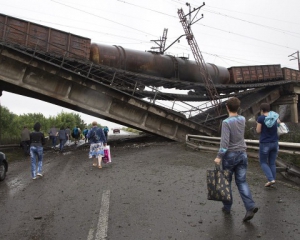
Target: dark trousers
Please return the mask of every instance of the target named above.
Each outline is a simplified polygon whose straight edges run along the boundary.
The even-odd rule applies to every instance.
[[[57,137],[55,136],[50,136],[50,138],[52,142],[52,147],[56,147],[56,145]]]
[[[62,151],[65,143],[66,141],[66,139],[60,139],[60,151]]]
[[[29,155],[30,153],[30,140],[26,140],[28,141],[22,141],[21,143],[24,153],[24,155]]]

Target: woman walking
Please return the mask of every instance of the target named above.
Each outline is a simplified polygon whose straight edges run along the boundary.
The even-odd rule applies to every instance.
[[[102,158],[104,155],[104,151],[103,146],[106,146],[107,141],[103,132],[102,128],[97,127],[97,122],[95,121],[92,122],[92,127],[88,132],[87,137],[89,140],[90,145],[89,158],[93,158],[95,159],[93,162],[93,166],[98,166],[98,168],[102,168]]]
[[[36,122],[34,126],[34,132],[30,133],[30,149],[31,165],[31,169],[32,179],[36,179],[36,176],[38,176],[42,177],[42,171],[43,151],[43,146],[45,143],[45,138],[43,133],[41,131],[40,133],[41,126],[39,122]],[[36,155],[38,157],[37,172],[36,169]]]
[[[265,185],[265,187],[269,187],[275,184],[276,174],[276,165],[275,163],[278,152],[278,144],[277,123],[281,123],[278,118],[280,116],[276,112],[270,111],[270,105],[267,103],[262,103],[260,106],[261,115],[257,118],[257,125],[256,129],[257,133],[260,133],[259,157],[261,167],[268,181]]]

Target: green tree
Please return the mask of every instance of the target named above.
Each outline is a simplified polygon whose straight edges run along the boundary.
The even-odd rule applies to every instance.
[[[14,124],[15,120],[17,117],[17,115],[9,111],[9,109],[5,107],[0,106],[0,131],[1,139],[7,138],[12,136],[15,128]]]
[[[22,129],[27,126],[30,131],[33,131],[33,127],[36,122],[40,122],[41,126],[42,126],[41,131],[47,136],[50,128],[54,125],[58,128],[62,127],[66,128],[68,125],[72,130],[74,126],[79,126],[82,130],[87,124],[82,120],[80,115],[75,113],[68,113],[62,112],[56,116],[51,116],[47,119],[42,113],[31,113],[27,114],[17,115],[9,111],[9,109],[5,107],[0,106],[0,145],[3,139],[15,139],[15,143],[18,143]]]

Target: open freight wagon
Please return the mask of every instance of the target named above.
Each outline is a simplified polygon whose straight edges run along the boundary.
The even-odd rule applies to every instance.
[[[280,64],[276,65],[266,65],[248,66],[234,67],[228,68],[230,75],[230,79],[232,83],[252,83],[259,82],[272,81],[281,80],[283,79],[283,75]]]
[[[89,59],[90,51],[91,39],[83,37],[45,26],[9,16],[0,13],[0,41],[17,46],[17,47],[28,48],[38,52],[49,53],[52,55],[78,59]]]

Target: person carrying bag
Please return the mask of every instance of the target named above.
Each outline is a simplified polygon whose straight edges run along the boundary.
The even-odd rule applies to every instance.
[[[267,183],[265,183],[264,187],[271,187],[275,184],[276,180],[276,160],[278,153],[279,146],[278,142],[279,140],[278,135],[279,137],[278,131],[280,131],[278,125],[283,126],[279,119],[279,114],[273,111],[270,111],[270,103],[262,103],[260,106],[260,115],[257,120],[256,132],[260,134],[259,143],[259,157],[260,165],[267,179]]]
[[[223,171],[228,171],[229,177],[228,175],[230,197],[229,200],[222,200],[223,206],[222,211],[226,214],[230,214],[233,202],[232,195],[231,187],[232,177],[234,175],[236,184],[243,202],[246,210],[246,214],[243,220],[244,222],[248,221],[253,218],[255,214],[258,210],[258,208],[252,198],[251,192],[247,183],[246,178],[247,168],[248,164],[248,160],[246,150],[247,147],[244,139],[245,125],[245,118],[237,113],[240,106],[240,101],[237,97],[232,97],[227,100],[226,105],[226,109],[229,116],[222,123],[221,137],[220,146],[217,156],[214,161],[217,165],[222,165]]]
[[[97,165],[101,170],[102,166],[102,159],[104,156],[104,148],[107,144],[107,141],[103,132],[102,128],[98,128],[96,120],[92,122],[92,127],[89,131],[87,135],[90,145],[89,158],[94,158],[93,165],[94,166],[96,167]]]

